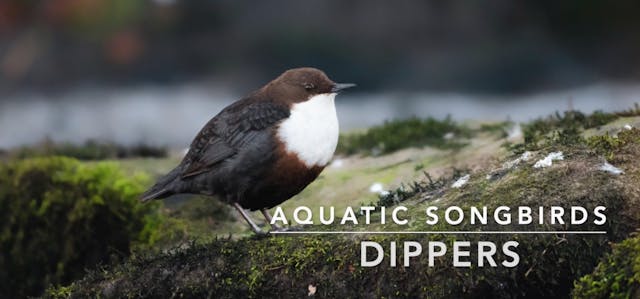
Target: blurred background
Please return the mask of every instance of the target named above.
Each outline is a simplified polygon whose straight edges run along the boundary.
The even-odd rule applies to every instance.
[[[0,0],[0,249],[0,299],[38,296],[51,286],[67,286],[99,265],[117,264],[133,254],[173,250],[230,236],[237,238],[250,234],[243,220],[231,208],[218,201],[196,196],[175,196],[166,201],[140,205],[137,197],[160,176],[176,166],[198,130],[224,107],[293,67],[311,66],[322,69],[336,82],[355,83],[359,86],[337,97],[341,134],[335,159],[316,182],[282,206],[288,213],[300,205],[345,207],[370,204],[384,205],[411,186],[433,175],[441,184],[499,158],[553,138],[586,143],[581,132],[616,134],[621,127],[640,127],[640,69],[640,1],[563,0],[428,1],[346,0],[309,1],[159,0]],[[607,146],[616,139],[606,137],[591,139]]]
[[[83,142],[88,139],[105,140],[127,145],[140,143],[181,148],[186,147],[200,127],[223,107],[267,82],[290,67],[311,66],[325,70],[334,81],[358,83],[359,88],[340,96],[338,104],[339,116],[343,130],[363,128],[391,119],[431,116],[441,118],[450,115],[456,120],[505,120],[524,121],[559,110],[573,108],[589,112],[600,108],[607,111],[627,108],[640,99],[640,22],[638,1],[618,1],[614,4],[596,0],[550,1],[402,1],[391,6],[384,0],[350,1],[304,1],[288,0],[272,2],[155,0],[151,1],[108,0],[59,0],[43,1],[1,0],[0,5],[0,149],[44,141]]]

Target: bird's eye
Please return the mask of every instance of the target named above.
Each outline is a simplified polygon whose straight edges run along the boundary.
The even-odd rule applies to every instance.
[[[310,90],[315,88],[315,85],[312,83],[304,83],[303,86],[306,90]]]

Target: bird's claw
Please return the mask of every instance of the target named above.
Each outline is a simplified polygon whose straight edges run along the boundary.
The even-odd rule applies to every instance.
[[[281,227],[273,228],[273,229],[268,232],[270,233],[275,232],[279,232],[298,231],[302,231],[304,227],[302,226],[304,225],[298,225],[296,226]]]

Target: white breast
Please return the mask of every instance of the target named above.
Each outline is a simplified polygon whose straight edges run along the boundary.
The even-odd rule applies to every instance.
[[[325,166],[331,159],[335,151],[337,145],[339,133],[339,128],[334,101],[336,94],[334,93],[317,95],[304,102],[299,103],[292,105],[290,117],[282,122],[278,130],[278,136],[284,141],[287,151],[295,154],[309,167],[316,166]]]

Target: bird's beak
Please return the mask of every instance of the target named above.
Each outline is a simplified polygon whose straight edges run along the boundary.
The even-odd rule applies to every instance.
[[[332,90],[330,90],[334,93],[337,93],[343,90],[349,88],[357,86],[355,85],[357,84],[349,83],[336,83],[332,88]]]

